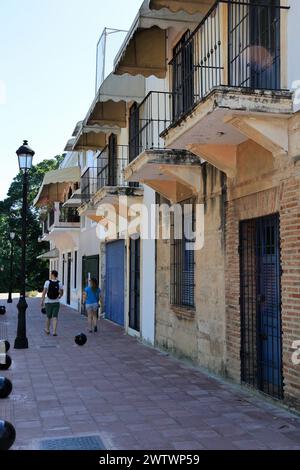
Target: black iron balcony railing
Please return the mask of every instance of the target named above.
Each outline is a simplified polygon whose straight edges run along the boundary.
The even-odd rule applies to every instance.
[[[175,48],[173,58],[170,63],[173,80],[172,111],[172,121],[175,122],[188,112],[215,87],[220,86],[241,87],[255,89],[280,90],[281,84],[280,76],[281,72],[281,25],[283,12],[289,8],[280,6],[280,0],[256,0],[232,1],[218,0],[193,32],[186,34],[179,47]]]
[[[83,201],[87,202],[100,190],[104,187],[111,186],[128,186],[128,184],[124,178],[123,171],[128,164],[128,146],[122,145],[117,145],[112,149],[107,146],[102,150],[97,159],[97,167],[92,167],[88,168],[81,178],[81,197]]]
[[[134,108],[130,115],[129,132],[129,162],[133,160],[141,153],[145,150],[164,148],[164,141],[160,138],[160,134],[172,123],[172,93],[151,91],[145,98],[141,104]]]
[[[49,210],[41,224],[42,232],[42,236],[48,235],[54,228],[69,228],[67,227],[73,228],[80,224],[80,217],[77,212],[76,208],[64,208],[60,202],[55,202],[53,207]]]
[[[64,223],[80,223],[80,217],[76,209],[77,208],[73,208],[67,207],[65,208],[61,206],[60,208],[59,215],[59,222]]]

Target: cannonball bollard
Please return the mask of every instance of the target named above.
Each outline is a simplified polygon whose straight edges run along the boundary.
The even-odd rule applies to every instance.
[[[75,343],[80,346],[82,346],[86,344],[87,340],[87,338],[85,334],[81,333],[75,336]]]
[[[10,356],[6,354],[5,356],[4,354],[4,359],[2,362],[0,359],[0,370],[8,370],[10,367],[12,363],[11,357]],[[0,358],[1,360],[1,355]]]
[[[0,377],[0,399],[4,399],[8,397],[11,393],[12,391],[12,384],[10,380],[4,377]]]
[[[2,420],[0,420],[0,451],[3,450],[8,450],[11,448],[15,441],[16,437],[16,432],[14,426],[10,423],[6,421]]]
[[[6,307],[4,306],[0,306],[0,315],[5,315],[6,313]]]
[[[9,341],[5,340],[0,340],[0,353],[5,353],[3,354],[7,353],[10,349],[10,345]]]

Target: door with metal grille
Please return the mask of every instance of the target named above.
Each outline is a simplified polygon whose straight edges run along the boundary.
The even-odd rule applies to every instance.
[[[130,239],[130,267],[129,304],[129,327],[136,331],[140,332],[140,238],[135,239]]]
[[[111,186],[115,186],[117,178],[116,179],[117,165],[117,137],[115,134],[111,134],[109,138],[108,145],[108,185]]]
[[[129,111],[129,162],[133,161],[139,154],[141,150],[140,149],[140,122],[139,109],[137,103],[134,103],[131,107]]]
[[[281,293],[280,282],[281,278],[280,255],[279,222],[279,216],[275,214],[270,216],[241,222],[240,229],[240,271],[241,287],[240,291],[241,315],[241,361],[242,381],[262,391],[267,394],[280,399],[283,397],[282,358],[281,311]]]
[[[194,74],[195,72],[194,67],[193,46],[193,42],[187,42],[190,36],[190,32],[188,29],[184,34],[173,50],[172,68],[173,80],[173,120],[177,119],[191,109],[194,103]]]
[[[229,86],[236,86],[249,87],[255,89],[280,89],[280,54],[281,50],[280,46],[281,42],[280,31],[280,17],[281,13],[280,4],[280,0],[247,0],[243,2],[235,2],[229,3],[229,58],[230,62],[229,71]]]
[[[105,301],[105,310],[106,318],[124,327],[124,272],[125,252],[124,239],[106,244],[106,278]]]

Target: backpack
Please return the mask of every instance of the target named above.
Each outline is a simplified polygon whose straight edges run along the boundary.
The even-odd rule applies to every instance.
[[[59,281],[55,281],[49,280],[49,285],[47,293],[47,297],[52,300],[54,300],[58,299],[59,295],[59,291],[60,289],[59,285]]]

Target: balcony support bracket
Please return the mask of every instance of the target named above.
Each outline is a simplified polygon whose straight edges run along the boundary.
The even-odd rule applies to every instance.
[[[169,200],[173,203],[181,202],[195,195],[200,191],[201,177],[201,162],[196,156],[185,150],[146,150],[132,162],[128,166],[125,170],[125,179],[129,181],[144,183]]]
[[[229,178],[233,178],[236,176],[237,162],[237,145],[229,145],[207,144],[191,144],[187,146],[189,151],[207,161],[214,166],[225,173]]]
[[[240,115],[236,115],[225,118],[225,122],[230,124],[239,130],[244,135],[272,153],[275,156],[279,154],[287,154],[289,149],[288,134],[288,119],[279,117],[255,116],[252,117]]]

